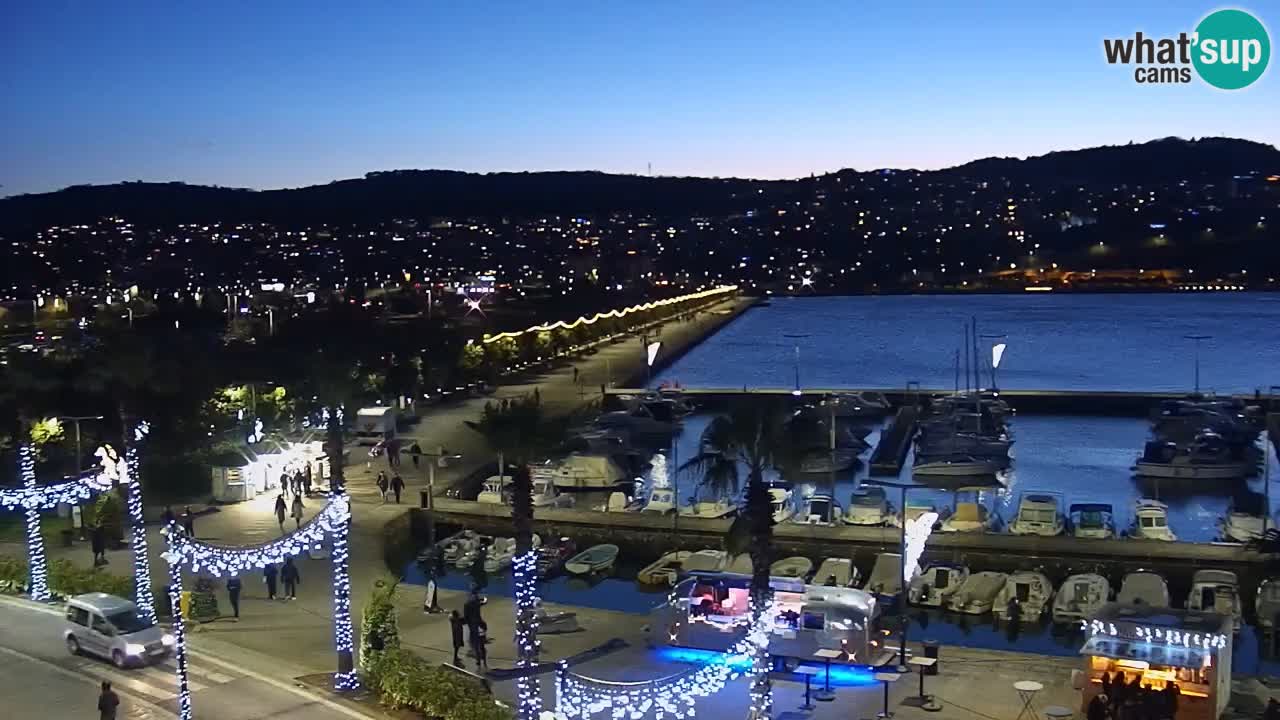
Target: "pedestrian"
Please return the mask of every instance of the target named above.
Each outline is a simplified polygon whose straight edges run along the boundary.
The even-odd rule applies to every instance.
[[[313,477],[311,463],[309,460],[304,463],[303,485],[305,493],[309,498],[312,492]]]
[[[575,365],[573,368],[573,383],[576,385],[579,381],[579,370]]]
[[[240,615],[240,596],[242,588],[241,581],[238,576],[234,576],[228,579],[226,586],[233,611],[234,620],[238,622]]]
[[[390,485],[395,497],[395,504],[401,504],[401,494],[405,487],[405,483],[399,474],[397,473],[392,478]]]
[[[283,492],[276,498],[274,511],[277,518],[281,533],[284,534],[284,526],[287,510],[286,503]]]
[[[183,527],[187,535],[192,538],[195,538],[194,527],[194,515],[191,510],[190,506],[185,506],[185,509],[183,517]]]
[[[296,566],[291,557],[285,559],[281,572],[281,579],[290,600],[296,600],[296,588],[300,581],[300,575]]]
[[[1180,688],[1175,682],[1168,682],[1162,692],[1164,704],[1164,713],[1167,717],[1172,718],[1176,717],[1179,704]]]
[[[97,521],[91,531],[91,543],[93,555],[93,563],[95,567],[106,564],[105,551],[105,530],[101,523]]]
[[[1110,714],[1108,707],[1108,696],[1105,692],[1094,697],[1088,704],[1086,711],[1086,720],[1107,720]]]
[[[415,471],[419,468],[420,458],[421,460],[422,450],[418,442],[415,439],[410,448],[411,460]]]
[[[168,525],[176,520],[175,514],[170,506],[166,505],[162,518],[163,524],[167,527]]]
[[[304,506],[300,495],[295,495],[292,502],[291,515],[295,520],[296,528],[300,529],[301,521],[303,514],[303,510]]]
[[[449,620],[451,628],[453,649],[453,665],[460,666],[459,652],[464,644],[464,622],[462,617],[456,609],[451,611]]]
[[[293,479],[294,487],[294,494],[301,494],[303,490],[303,475],[300,469],[295,472]]]
[[[101,681],[101,690],[98,702],[98,708],[100,715],[100,720],[115,720],[117,716],[117,709],[119,705],[119,698],[113,690],[110,681]]]
[[[395,466],[395,462],[397,455],[393,448],[392,441],[387,441],[385,445],[384,450],[386,457],[388,469],[394,470]]]
[[[280,489],[282,493],[288,493],[290,489],[290,480],[287,471],[282,471],[279,480]]]
[[[385,503],[387,499],[387,495],[389,484],[386,474],[379,473],[377,481],[377,485],[380,492],[382,502]]]
[[[275,600],[277,596],[277,580],[278,572],[275,564],[267,564],[264,568],[264,580],[267,586],[268,596],[268,600]]]
[[[477,642],[474,647],[476,658],[477,669],[482,669],[487,671],[487,640],[486,629],[482,623],[478,630]]]

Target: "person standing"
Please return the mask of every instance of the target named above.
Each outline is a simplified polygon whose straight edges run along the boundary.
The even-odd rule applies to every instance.
[[[106,564],[105,551],[105,530],[101,523],[96,523],[91,531],[91,543],[93,555],[93,563],[95,567]]]
[[[295,494],[293,498],[291,512],[292,517],[295,518],[296,528],[300,529],[301,521],[303,514],[303,510],[304,506],[300,495]]]
[[[162,523],[167,527],[168,525],[176,520],[175,514],[170,506],[166,505],[162,518]]]
[[[300,469],[295,472],[293,477],[294,489],[295,494],[302,494],[303,488],[303,475]]]
[[[226,585],[230,601],[233,611],[233,619],[238,622],[240,615],[240,596],[242,588],[242,583],[238,576],[234,576],[229,578]]]
[[[102,681],[101,686],[101,690],[98,702],[98,708],[100,715],[100,720],[116,720],[119,703],[119,698],[114,692],[110,681]]]
[[[310,497],[312,490],[313,477],[312,474],[311,462],[307,460],[304,466],[303,481],[303,486],[305,494]]]
[[[267,564],[264,568],[264,579],[267,585],[268,597],[269,600],[275,600],[277,596],[277,578],[278,572],[275,564]]]
[[[474,648],[476,656],[477,669],[481,669],[487,672],[487,637],[486,630],[483,623],[478,629],[477,641]]]
[[[453,649],[453,665],[460,666],[459,652],[464,645],[464,622],[462,617],[456,609],[451,611],[449,620],[451,628]]]
[[[390,486],[394,494],[396,504],[401,504],[401,494],[405,487],[405,483],[399,474],[397,472],[392,478]]]
[[[183,527],[187,535],[192,538],[195,538],[194,527],[194,515],[191,510],[190,506],[185,506],[185,509],[183,517]]]
[[[285,559],[281,572],[281,578],[284,584],[284,588],[287,593],[290,600],[296,600],[296,588],[300,581],[300,575],[292,557]]]
[[[279,480],[280,489],[282,494],[287,494],[290,489],[290,480],[287,471],[282,471]]]
[[[387,494],[389,486],[388,480],[386,475],[380,472],[377,479],[377,484],[380,494],[382,502],[385,503],[387,499]]]
[[[283,492],[276,498],[274,511],[277,518],[281,533],[284,534],[284,530],[283,523],[285,522],[287,511],[286,503]]]
[[[415,440],[411,445],[410,449],[411,461],[416,472],[418,470],[422,454],[422,450],[418,442]]]

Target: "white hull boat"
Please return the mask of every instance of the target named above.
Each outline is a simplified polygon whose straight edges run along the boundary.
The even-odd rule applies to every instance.
[[[535,482],[551,482],[559,488],[572,489],[592,489],[611,488],[630,479],[610,456],[584,453],[573,453],[558,462],[537,465],[531,468],[531,473]]]
[[[1009,533],[1016,535],[1033,535],[1049,537],[1064,534],[1065,524],[1057,497],[1052,495],[1033,493],[1024,496],[1020,502],[1017,515],[1009,527]]]
[[[793,492],[789,487],[773,486],[768,489],[772,510],[772,516],[775,523],[786,522],[794,516],[795,510],[792,502]]]
[[[1109,581],[1103,576],[1093,573],[1073,574],[1065,580],[1054,598],[1052,613],[1053,621],[1061,623],[1091,619],[1098,610],[1109,601],[1110,591]]]
[[[797,524],[826,525],[834,525],[840,522],[841,514],[841,508],[829,495],[821,494],[814,494],[803,502],[799,513],[792,518],[791,522]]]
[[[1233,621],[1233,631],[1238,633],[1242,626],[1242,613],[1237,576],[1233,572],[1218,570],[1200,570],[1193,573],[1192,584],[1186,605],[1187,609],[1202,612],[1212,612],[1231,617]]]
[[[1176,536],[1168,525],[1168,511],[1166,505],[1155,500],[1141,499],[1136,503],[1134,524],[1130,536],[1136,539],[1166,541],[1176,541]]]
[[[1115,537],[1115,531],[1113,511],[1110,505],[1099,503],[1078,503],[1070,506],[1068,514],[1071,536],[1079,538],[1104,539]]]
[[[599,574],[611,570],[616,560],[619,550],[618,545],[608,544],[602,544],[591,547],[566,561],[564,570],[570,574],[582,576]]]
[[[773,562],[770,566],[770,576],[775,577],[795,579],[805,579],[813,570],[813,563],[809,558],[801,556],[792,556]]]
[[[1171,603],[1167,583],[1161,576],[1153,572],[1145,571],[1136,571],[1125,575],[1116,598],[1116,603],[1134,604],[1157,608],[1169,608]]]
[[[504,572],[511,567],[516,549],[516,539],[512,538],[496,538],[490,546],[486,555],[484,568],[486,572],[491,574]],[[535,534],[532,537],[532,548],[535,550],[540,547],[541,541],[539,535]]]
[[[704,549],[693,552],[684,562],[682,568],[682,572],[718,572],[724,568],[727,558],[727,553],[722,550]]]
[[[637,580],[640,584],[659,586],[670,586],[674,585],[685,562],[694,554],[690,551],[680,550],[666,553],[653,563],[642,569],[637,575]]]
[[[1032,623],[1038,622],[1048,607],[1054,593],[1054,589],[1049,579],[1042,573],[1034,571],[1019,571],[1010,574],[1004,587],[994,600],[993,611],[997,618],[1003,621],[1015,620]]]
[[[963,586],[970,574],[967,567],[960,565],[931,565],[911,580],[908,593],[909,601],[915,605],[925,607],[944,607],[952,596]]]
[[[669,487],[659,487],[651,490],[648,499],[642,508],[642,512],[660,514],[672,514],[676,512],[676,502],[675,491]]]
[[[991,612],[996,598],[1006,583],[1007,575],[999,572],[984,571],[970,574],[963,584],[947,601],[947,606],[950,611],[973,615],[981,615]]]
[[[532,503],[535,508],[565,508],[572,507],[574,503],[574,497],[560,492],[554,483],[543,478],[533,480],[532,497]]]
[[[737,512],[737,506],[724,500],[700,501],[687,506],[680,507],[678,511],[680,516],[685,517],[716,518],[723,518],[731,516]]]
[[[872,570],[864,584],[862,589],[888,599],[895,598],[902,590],[902,560],[901,555],[894,553],[880,553],[876,557]]]
[[[954,512],[941,523],[941,532],[986,532],[993,529],[995,516],[990,513],[985,506],[975,503],[957,503]]]
[[[886,526],[892,523],[893,517],[883,488],[875,486],[868,486],[854,492],[850,499],[850,503],[843,516],[843,522],[848,525],[859,526]]]
[[[492,504],[501,505],[506,504],[506,489],[509,488],[513,477],[504,475],[505,476],[492,476],[486,479],[483,484],[480,492],[476,498],[476,502],[487,504]]]
[[[1257,622],[1260,627],[1266,629],[1273,629],[1277,627],[1277,623],[1280,618],[1280,578],[1270,577],[1263,581],[1259,587],[1256,600],[1256,610]]]
[[[854,587],[857,583],[860,576],[857,569],[850,558],[827,558],[822,561],[810,584],[817,586],[836,587]]]

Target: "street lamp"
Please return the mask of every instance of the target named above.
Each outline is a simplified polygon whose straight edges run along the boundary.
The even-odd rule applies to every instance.
[[[1212,339],[1212,335],[1191,334],[1184,335],[1184,339],[1195,340],[1195,391],[1196,396],[1200,394],[1200,347],[1202,341]]]
[[[791,394],[796,397],[800,397],[802,394],[800,387],[800,350],[798,340],[809,337],[809,334],[783,334],[783,337],[796,341],[794,344],[794,388]]]
[[[906,663],[906,649],[908,624],[907,605],[909,586],[918,568],[918,561],[933,524],[937,519],[937,513],[925,513],[916,520],[916,527],[924,528],[916,533],[914,526],[910,547],[908,541],[908,524],[906,514],[906,497],[908,488],[920,487],[915,484],[876,480],[874,484],[885,487],[900,489],[899,521],[900,531],[900,584],[898,601],[900,624],[898,671],[903,674],[908,671]],[[912,553],[912,560],[908,563],[908,552]]]

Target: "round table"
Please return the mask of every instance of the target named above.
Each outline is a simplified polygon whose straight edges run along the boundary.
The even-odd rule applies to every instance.
[[[1036,720],[1036,710],[1034,704],[1036,694],[1044,688],[1043,684],[1037,681],[1023,680],[1014,683],[1013,687],[1017,692],[1023,704],[1021,710],[1016,719],[1021,720],[1028,717],[1032,720]]]
[[[1044,707],[1043,712],[1044,716],[1050,720],[1069,720],[1074,717],[1074,712],[1070,709],[1062,706],[1052,705]]]

